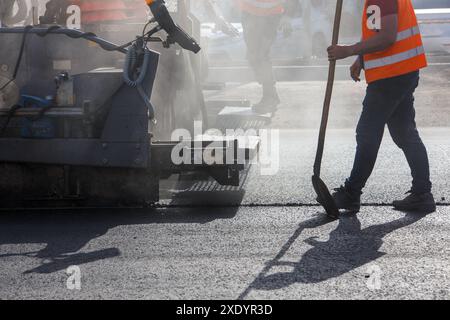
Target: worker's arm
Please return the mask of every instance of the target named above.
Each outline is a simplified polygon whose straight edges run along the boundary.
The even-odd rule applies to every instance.
[[[216,24],[219,29],[226,34],[230,36],[237,36],[239,35],[239,31],[232,25],[228,22],[226,21],[222,14],[219,13],[219,10],[216,5],[215,0],[203,0],[204,5],[206,12],[210,19],[212,19]]]
[[[330,61],[343,59],[355,55],[361,55],[383,51],[389,48],[396,42],[398,26],[398,14],[390,14],[381,18],[381,28],[378,32],[378,34],[364,41],[362,41],[350,46],[341,46],[339,45],[331,46],[327,49],[328,55]]]
[[[46,3],[46,9],[44,15],[40,17],[40,23],[45,24],[52,24],[57,23],[55,24],[65,25],[67,21],[67,12],[66,14],[67,9],[70,4],[69,0],[51,0]]]
[[[382,28],[377,35],[365,41],[362,40],[355,45],[346,47],[342,46],[330,47],[328,50],[330,60],[336,60],[345,58],[349,56],[357,55],[358,57],[350,68],[350,74],[352,79],[356,82],[361,81],[360,76],[363,68],[362,55],[370,53],[382,51],[390,47],[395,43],[397,35],[397,26],[398,22],[397,15],[389,15],[382,18]],[[335,58],[341,56],[344,58]],[[344,51],[348,50],[348,52]]]

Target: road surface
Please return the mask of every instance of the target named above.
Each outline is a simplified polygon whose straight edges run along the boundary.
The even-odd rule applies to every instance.
[[[176,177],[164,182],[160,207],[153,209],[0,212],[0,299],[239,299],[412,299],[450,299],[450,138],[448,93],[450,89],[450,67],[432,68],[422,74],[422,85],[417,93],[418,122],[430,154],[435,196],[439,203],[437,212],[427,216],[400,213],[392,210],[389,204],[409,189],[411,179],[405,159],[387,135],[376,168],[363,197],[364,206],[357,216],[344,216],[336,221],[326,220],[320,207],[316,205],[310,179],[323,94],[325,89],[324,81],[282,82],[280,88],[283,104],[268,128],[279,131],[278,165],[272,175],[261,175],[261,165],[254,164],[243,176],[243,184],[236,188],[221,188],[209,181],[192,181],[187,177]],[[351,167],[355,145],[354,128],[365,86],[341,79],[336,85],[323,169],[324,180],[332,187],[338,187],[347,176]],[[209,93],[207,97],[216,99],[245,97],[256,100],[259,90],[253,83]],[[70,286],[72,279],[67,273],[69,266],[76,266],[80,272],[80,291]]]

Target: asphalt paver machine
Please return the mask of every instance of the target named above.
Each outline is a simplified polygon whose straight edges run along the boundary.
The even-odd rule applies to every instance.
[[[147,25],[143,33],[125,45],[116,45],[93,34],[54,25],[44,25],[8,28],[0,28],[0,161],[0,208],[55,207],[106,207],[151,205],[159,200],[159,182],[161,178],[176,173],[201,171],[215,178],[220,184],[239,186],[239,173],[257,150],[259,141],[229,137],[215,137],[209,140],[202,137],[185,138],[175,141],[155,141],[152,133],[160,111],[165,105],[152,105],[150,101],[157,71],[160,54],[149,49],[147,43],[158,42],[165,47],[175,46],[196,53],[201,49],[198,43],[173,21],[163,1],[155,1],[151,9],[154,17]],[[124,68],[95,68],[99,61],[116,61],[119,54],[124,62]],[[173,161],[175,156],[185,161]]]

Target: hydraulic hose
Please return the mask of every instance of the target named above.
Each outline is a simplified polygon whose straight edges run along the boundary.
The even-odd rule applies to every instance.
[[[138,60],[138,55],[136,46],[131,46],[127,52],[125,62],[123,76],[126,84],[131,87],[136,87],[142,84],[145,78],[150,60],[150,53],[148,49],[145,49],[143,60],[143,62],[140,68],[141,70],[137,79],[135,80],[131,79],[132,75],[136,71],[137,67],[136,64]],[[130,70],[133,68],[134,70]]]
[[[83,39],[94,42],[100,46],[103,50],[110,51],[118,51],[122,53],[126,54],[127,50],[125,48],[132,44],[135,40],[126,44],[119,46],[116,45],[98,37],[92,32],[83,32],[79,30],[62,28],[63,27],[56,25],[48,27],[36,27],[28,26],[24,27],[4,28],[0,28],[0,34],[22,34],[27,33],[32,34],[36,34],[42,37],[44,37],[50,34],[62,34],[74,39]]]
[[[136,68],[135,64],[137,63],[137,49],[135,42],[142,39],[143,37],[120,46],[114,44],[97,37],[94,33],[81,31],[72,29],[66,29],[56,25],[45,28],[29,26],[12,28],[0,28],[0,34],[23,34],[22,43],[22,47],[24,47],[27,34],[36,34],[42,37],[48,36],[50,34],[63,34],[71,38],[78,39],[82,38],[96,43],[103,49],[107,51],[116,51],[127,54],[124,70],[124,80],[128,85],[137,89],[148,109],[150,118],[153,119],[155,114],[154,107],[151,105],[150,100],[142,86],[144,81],[151,57],[151,54],[146,47],[140,74],[136,80],[132,80],[130,76],[131,67]],[[21,48],[18,61],[15,68],[15,75],[18,70],[22,58],[23,48]],[[11,83],[10,82],[14,81],[15,77],[11,81],[0,88],[0,92]],[[128,50],[125,48],[132,45]],[[130,50],[135,52],[129,52]]]
[[[153,106],[142,85],[145,79],[150,61],[151,57],[150,51],[146,48],[144,48],[144,52],[142,64],[139,68],[140,72],[136,80],[132,79],[133,74],[135,74],[138,68],[137,64],[139,58],[136,45],[132,45],[128,50],[125,61],[123,75],[124,82],[129,86],[133,88],[136,88],[140,96],[146,105],[149,111],[149,118],[154,119],[155,115],[155,111]]]

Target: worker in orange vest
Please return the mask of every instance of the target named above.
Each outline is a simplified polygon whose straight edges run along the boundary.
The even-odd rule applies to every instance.
[[[144,1],[142,0],[51,0],[46,3],[46,11],[43,17],[41,17],[41,23],[48,24],[56,23],[62,25],[66,24],[68,6],[72,5],[76,5],[80,7],[81,15],[81,21],[82,25],[94,25],[100,23],[114,23],[133,20],[138,21],[145,21],[148,11]]]
[[[127,21],[141,17],[143,22],[147,14],[145,3],[143,0],[69,0],[71,3],[80,7],[82,14],[81,18],[82,24],[93,24],[98,23]]]
[[[293,32],[290,22],[290,18],[298,4],[298,0],[235,0],[236,5],[240,10],[242,14],[242,24],[244,36],[247,48],[247,58],[258,82],[262,85],[263,91],[263,95],[261,101],[254,105],[253,109],[258,112],[275,111],[280,102],[276,87],[276,82],[273,73],[273,68],[270,56],[272,47],[277,37],[278,28],[282,28],[286,36]]]
[[[42,24],[58,24],[63,25],[66,23],[68,6],[72,5],[76,5],[80,7],[81,15],[81,23],[84,27],[91,26],[87,29],[91,29],[96,25],[109,23],[116,24],[120,22],[144,22],[148,16],[148,9],[147,5],[151,4],[154,0],[58,0],[49,0],[46,5],[46,11],[44,16],[40,18]],[[226,34],[232,36],[237,36],[239,33],[231,24],[227,22],[219,12],[214,0],[201,0],[201,4],[206,11],[209,17],[213,19],[221,30]],[[181,7],[187,7],[183,0]]]
[[[374,167],[386,124],[394,141],[398,147],[402,149],[410,166],[413,179],[410,194],[404,200],[394,201],[394,206],[397,210],[430,213],[435,211],[436,207],[434,198],[431,192],[432,186],[427,151],[420,137],[415,123],[414,92],[419,83],[419,70],[428,66],[418,23],[411,0],[366,0],[364,8],[362,26],[362,41],[350,46],[332,46],[328,48],[329,60],[338,60],[355,55],[359,57],[351,67],[351,77],[356,81],[360,81],[360,73],[364,69],[368,85],[362,112],[357,129],[357,149],[353,169],[344,186],[337,189],[333,196],[339,208],[354,211],[359,211],[362,191]]]

